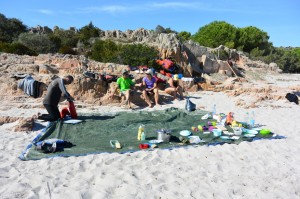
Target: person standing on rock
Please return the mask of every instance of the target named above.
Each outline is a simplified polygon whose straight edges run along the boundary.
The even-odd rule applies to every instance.
[[[48,113],[49,114],[46,114],[38,115],[38,119],[44,120],[50,122],[58,120],[60,117],[60,113],[58,107],[59,102],[62,94],[69,101],[73,101],[73,97],[68,93],[64,85],[68,85],[72,83],[74,79],[72,75],[67,75],[62,78],[57,78],[52,81],[49,85],[47,91],[47,93],[43,101],[43,104],[46,109]]]

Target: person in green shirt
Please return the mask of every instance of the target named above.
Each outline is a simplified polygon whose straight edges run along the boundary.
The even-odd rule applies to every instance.
[[[125,96],[125,100],[124,102],[125,106],[127,104],[130,109],[131,107],[131,100],[132,88],[135,84],[135,83],[129,76],[129,71],[125,69],[122,72],[122,77],[118,78],[117,80],[118,88],[119,86],[121,96]],[[111,98],[114,95],[117,89],[117,86],[112,92],[110,96]]]

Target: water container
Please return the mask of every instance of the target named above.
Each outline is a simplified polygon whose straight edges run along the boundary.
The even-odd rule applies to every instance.
[[[254,127],[255,125],[255,116],[254,111],[251,111],[249,118],[249,123],[250,127]]]
[[[141,139],[142,141],[146,140],[146,135],[144,131],[141,133]]]
[[[137,140],[141,140],[142,131],[143,133],[144,131],[144,125],[140,125],[138,131]]]
[[[247,111],[244,116],[244,118],[243,122],[247,125],[249,125],[249,114]]]
[[[211,110],[212,113],[212,116],[216,114],[216,104],[214,104],[212,108],[212,112]]]

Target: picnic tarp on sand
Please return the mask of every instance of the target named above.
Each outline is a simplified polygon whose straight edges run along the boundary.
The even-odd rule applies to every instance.
[[[210,119],[203,120],[200,118],[208,112],[197,110],[189,113],[185,110],[171,108],[161,111],[156,111],[146,112],[142,111],[134,112],[121,112],[112,114],[92,115],[79,116],[78,119],[83,121],[75,124],[60,121],[54,122],[52,125],[42,130],[40,134],[29,144],[19,157],[22,160],[37,160],[42,158],[46,158],[60,156],[66,157],[71,156],[79,156],[83,155],[115,152],[120,153],[131,152],[140,150],[139,144],[143,143],[147,143],[151,140],[157,140],[157,134],[156,130],[163,129],[171,130],[171,137],[170,142],[157,144],[159,149],[168,149],[182,146],[182,143],[179,139],[180,135],[180,131],[187,130],[191,131],[195,136],[199,136],[205,142],[201,142],[197,145],[213,145],[227,143],[239,143],[243,141],[251,141],[256,139],[269,138],[282,138],[280,137],[274,137],[272,133],[266,136],[262,136],[259,134],[252,138],[242,136],[238,139],[222,139],[220,136],[216,137],[211,133],[207,134],[202,131],[192,131],[190,127],[201,125],[207,125],[208,121],[214,121]],[[40,150],[36,150],[36,143],[50,139],[58,139],[70,142],[74,145],[69,148],[65,148],[61,151],[53,153],[44,153]],[[146,140],[142,141],[137,140],[138,129],[140,125],[144,125],[146,136]],[[123,148],[117,149],[111,146],[112,140],[118,140]],[[232,129],[227,127],[230,132]]]

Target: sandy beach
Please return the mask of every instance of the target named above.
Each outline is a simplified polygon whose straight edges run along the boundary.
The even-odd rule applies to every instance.
[[[251,103],[257,93],[247,93],[237,96],[224,92],[199,91],[194,93],[189,93],[191,99],[200,109],[211,110],[212,105],[216,104],[217,112],[222,113],[234,112],[236,120],[242,120],[245,111],[254,110],[257,123],[277,134],[287,137],[283,139],[261,140],[250,142],[243,142],[238,145],[230,144],[211,146],[195,146],[179,148],[168,150],[140,151],[132,153],[121,154],[115,153],[63,158],[59,157],[34,161],[21,161],[18,157],[24,149],[38,133],[38,131],[24,132],[15,132],[11,130],[18,122],[7,123],[0,126],[0,161],[0,198],[32,198],[96,198],[158,198],[164,199],[179,198],[281,198],[287,199],[300,198],[300,124],[300,106],[289,102],[285,99],[275,100],[264,100],[255,107],[246,109],[242,106],[237,106],[238,101],[242,100],[246,103]],[[281,74],[266,77],[264,82],[247,82],[250,87],[269,85],[279,92],[290,92],[292,87],[300,86],[300,75]],[[46,112],[41,108],[32,109],[20,108],[7,102],[2,102],[0,106],[0,116],[9,116],[28,117],[37,112]],[[99,106],[88,105],[77,109],[78,114],[82,113],[115,112],[121,109],[117,106]],[[174,101],[173,103],[152,108],[141,109],[147,111],[164,109],[172,107],[184,108],[185,101]],[[27,103],[31,102],[29,97]]]

